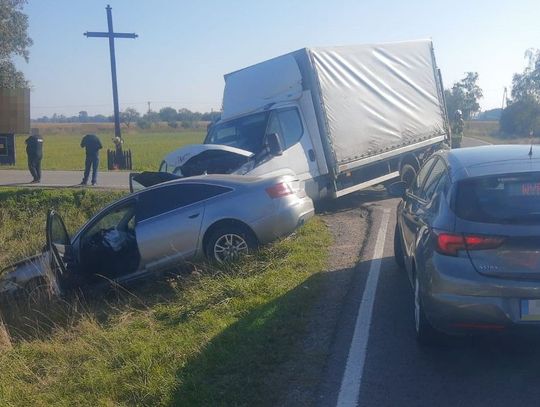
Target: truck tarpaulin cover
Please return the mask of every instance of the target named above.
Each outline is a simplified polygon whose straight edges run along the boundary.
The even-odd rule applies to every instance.
[[[331,146],[337,163],[343,163],[370,156],[389,149],[411,144],[433,137],[445,134],[443,104],[439,98],[437,76],[431,41],[427,40],[373,45],[362,45],[314,48],[308,49],[319,81]]]

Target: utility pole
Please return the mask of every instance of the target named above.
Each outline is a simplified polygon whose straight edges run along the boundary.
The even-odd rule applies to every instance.
[[[106,10],[107,14],[108,30],[107,32],[87,32],[83,34],[88,38],[94,37],[97,38],[108,38],[109,42],[111,69],[114,111],[115,133],[115,137],[119,138],[120,142],[116,143],[116,160],[114,160],[119,167],[123,168],[125,167],[125,163],[123,159],[123,155],[121,142],[122,140],[120,124],[118,93],[116,67],[115,48],[115,44],[114,42],[115,38],[127,38],[134,39],[138,37],[138,35],[134,33],[115,33],[113,29],[112,8],[107,4]]]
[[[148,106],[148,113],[152,112],[151,111],[151,102],[149,101],[147,102]]]

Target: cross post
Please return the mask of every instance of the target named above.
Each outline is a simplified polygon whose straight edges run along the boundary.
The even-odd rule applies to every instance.
[[[110,57],[113,97],[114,114],[115,132],[115,136],[122,140],[120,122],[117,80],[115,50],[115,44],[114,42],[115,38],[129,38],[134,39],[138,37],[138,35],[134,33],[115,33],[113,29],[112,8],[108,4],[106,8],[108,27],[108,32],[87,32],[83,34],[88,38],[108,38],[109,40]],[[120,142],[116,144],[116,149],[117,159],[123,157],[122,146]]]

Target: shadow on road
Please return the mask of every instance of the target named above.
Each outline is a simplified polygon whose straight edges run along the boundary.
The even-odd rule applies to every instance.
[[[376,202],[392,198],[383,186],[378,186],[376,187],[359,191],[336,199],[330,200],[330,199],[319,202],[315,204],[316,213],[320,214],[341,212],[353,209],[358,208],[364,204],[369,203]]]
[[[540,394],[540,337],[536,335],[509,334],[460,337],[449,337],[437,346],[427,348],[417,345],[414,332],[413,295],[405,272],[395,266],[393,258],[388,257],[383,260],[372,325],[361,393],[363,402],[359,405],[396,406],[481,406],[537,405]]]

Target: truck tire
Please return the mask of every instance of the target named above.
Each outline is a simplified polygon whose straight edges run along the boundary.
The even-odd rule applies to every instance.
[[[417,173],[417,171],[415,167],[410,164],[404,164],[401,169],[400,172],[400,177],[401,181],[403,181],[407,183],[409,189],[412,185],[416,177]]]

